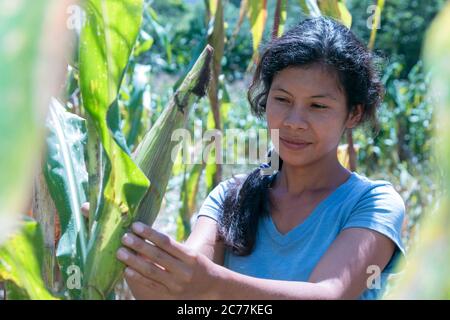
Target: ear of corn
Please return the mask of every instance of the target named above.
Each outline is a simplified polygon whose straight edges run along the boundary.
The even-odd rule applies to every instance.
[[[172,169],[173,163],[172,154],[176,154],[176,149],[179,142],[172,140],[172,134],[176,129],[181,128],[186,124],[187,118],[191,107],[198,98],[204,96],[206,92],[206,87],[210,77],[210,72],[213,49],[208,44],[194,65],[171,99],[168,105],[151,130],[145,135],[136,152],[136,162],[146,175],[151,182],[151,186],[141,202],[138,211],[137,220],[149,224],[153,223],[159,211],[162,199],[164,195]]]

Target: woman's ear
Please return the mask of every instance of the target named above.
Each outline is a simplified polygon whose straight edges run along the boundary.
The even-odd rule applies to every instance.
[[[356,127],[361,120],[363,113],[363,108],[361,104],[358,104],[348,116],[348,118],[346,122],[345,127],[350,129]]]

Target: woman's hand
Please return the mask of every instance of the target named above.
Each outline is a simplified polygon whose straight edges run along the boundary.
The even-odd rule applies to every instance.
[[[136,299],[212,299],[216,298],[214,285],[219,266],[214,263],[204,255],[196,252],[184,245],[142,223],[138,222],[132,225],[133,233],[126,233],[121,240],[126,247],[119,248],[117,258],[128,266],[125,270],[125,278],[133,294]],[[80,209],[86,218],[89,214],[89,203],[85,202]]]
[[[125,272],[125,277],[136,299],[213,299],[217,297],[215,285],[217,281],[220,267],[203,255],[195,252],[188,247],[180,243],[142,223],[138,222],[132,225],[133,233],[125,234],[122,241],[125,246],[119,249],[117,253],[117,258],[127,265]]]

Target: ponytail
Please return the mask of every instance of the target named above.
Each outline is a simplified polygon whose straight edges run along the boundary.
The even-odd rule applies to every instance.
[[[225,246],[231,250],[234,254],[242,256],[249,255],[255,245],[258,223],[260,217],[269,215],[269,190],[275,174],[269,175],[263,174],[263,169],[271,167],[271,160],[268,164],[264,163],[254,170],[243,180],[233,179],[232,185],[227,190],[223,205],[223,214],[219,220],[219,238],[224,241]],[[281,170],[283,160],[279,157],[279,170]]]

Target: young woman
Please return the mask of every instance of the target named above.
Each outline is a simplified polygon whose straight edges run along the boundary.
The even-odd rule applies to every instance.
[[[123,239],[124,247],[118,251],[118,258],[126,264],[125,277],[137,299],[355,299],[374,299],[382,293],[388,276],[393,270],[394,263],[404,250],[401,240],[401,230],[405,209],[402,199],[389,182],[371,180],[343,167],[337,159],[337,148],[344,131],[366,122],[376,125],[376,110],[382,99],[383,89],[375,70],[372,55],[350,30],[327,17],[306,20],[268,44],[259,62],[248,95],[252,111],[259,116],[266,116],[268,129],[278,129],[280,168],[274,175],[263,175],[260,167],[249,174],[237,176],[221,183],[211,192],[198,213],[198,219],[188,240],[182,244],[143,224],[133,224],[133,233],[126,234]]]

